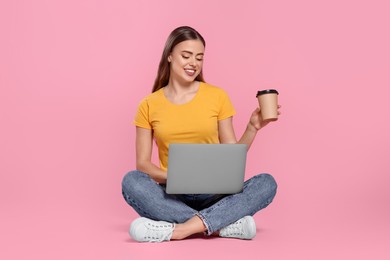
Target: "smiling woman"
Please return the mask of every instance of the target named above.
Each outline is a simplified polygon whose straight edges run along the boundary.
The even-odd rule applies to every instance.
[[[202,55],[198,54],[203,60],[203,55],[204,49],[206,45],[204,38],[195,30],[186,26],[176,28],[168,38],[159,64],[157,76],[153,87],[152,92],[154,92],[167,85],[169,81],[170,75],[170,66],[169,62],[168,57],[170,57],[174,48],[179,44],[186,41],[200,41],[203,46],[203,50]],[[198,75],[196,76],[195,80],[204,82],[203,74],[201,70],[200,70]],[[190,55],[186,55],[185,53],[182,53],[184,60],[186,57],[190,58]],[[187,54],[193,54],[192,52]]]
[[[196,79],[202,71],[204,50],[204,46],[202,42],[198,40],[186,40],[176,45],[175,47],[167,59],[170,64],[170,74],[169,81],[166,87],[167,90],[171,91],[174,89],[173,86],[178,85],[188,85],[196,90],[198,85]]]
[[[243,239],[252,239],[256,234],[256,226],[252,215],[269,205],[275,196],[277,185],[273,177],[268,174],[259,174],[246,181],[242,192],[230,195],[222,194],[182,194],[176,195],[166,194],[165,185],[167,179],[168,149],[170,143],[201,143],[205,144],[236,143],[246,144],[249,149],[259,129],[268,123],[262,120],[259,107],[255,109],[251,116],[246,130],[238,142],[233,129],[232,120],[235,110],[226,92],[222,89],[205,83],[202,73],[205,42],[202,36],[192,28],[184,26],[174,30],[168,38],[159,66],[158,72],[152,92],[141,101],[134,122],[136,126],[136,158],[137,170],[126,174],[122,182],[122,193],[127,203],[134,208],[141,217],[133,221],[130,228],[130,235],[134,240],[142,242],[159,242],[174,239],[182,239],[196,233],[217,234],[222,237],[229,237]],[[153,139],[157,143],[160,163],[159,167],[151,162]]]

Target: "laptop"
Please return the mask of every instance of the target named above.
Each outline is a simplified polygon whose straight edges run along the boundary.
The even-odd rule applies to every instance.
[[[170,144],[169,147],[166,192],[169,194],[232,194],[241,192],[243,187],[245,172],[247,149],[247,145],[243,144]]]

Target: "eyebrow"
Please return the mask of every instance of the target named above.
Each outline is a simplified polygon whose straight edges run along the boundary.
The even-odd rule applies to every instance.
[[[189,54],[193,54],[193,52],[184,50],[182,52],[188,53]],[[204,53],[199,53],[197,54],[196,55],[196,56],[201,55],[205,56],[204,55]]]

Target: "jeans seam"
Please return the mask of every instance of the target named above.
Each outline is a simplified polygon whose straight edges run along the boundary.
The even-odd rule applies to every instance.
[[[217,208],[224,205],[225,204],[230,200],[231,196],[228,196],[219,201],[210,207],[202,211],[207,214],[215,208]],[[207,228],[207,235],[209,235],[210,236],[213,232],[214,234],[214,229],[212,225],[207,221],[205,216],[200,212],[198,214],[204,222]],[[233,194],[232,196],[234,196]]]
[[[149,214],[143,210],[141,208],[132,198],[124,193],[124,196],[126,200],[132,207],[138,209],[136,210],[138,213],[142,213],[142,215],[140,214],[142,216],[148,216],[149,218]]]
[[[267,207],[272,203],[277,191],[276,188],[272,196],[262,204],[254,210],[251,214],[252,216],[261,210]]]
[[[202,220],[204,225],[205,225],[206,229],[207,229],[205,233],[206,233],[206,235],[210,236],[213,232],[212,233],[212,228],[211,226],[206,219],[205,216],[202,215],[202,213],[198,212],[195,214]]]

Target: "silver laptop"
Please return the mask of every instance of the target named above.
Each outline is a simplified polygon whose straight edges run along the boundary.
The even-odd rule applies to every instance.
[[[243,144],[169,144],[168,165],[166,191],[169,194],[234,194],[242,191],[244,181],[247,149],[247,145]]]

